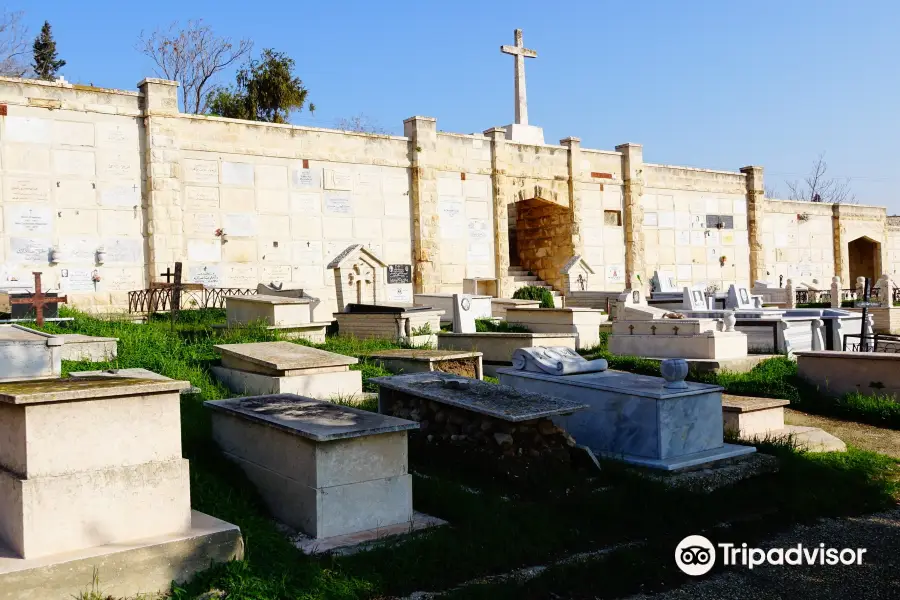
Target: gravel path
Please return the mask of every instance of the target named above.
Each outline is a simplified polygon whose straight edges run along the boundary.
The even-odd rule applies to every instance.
[[[900,431],[826,417],[804,413],[786,408],[785,413],[785,424],[818,427],[842,440],[846,443],[863,449],[877,452],[900,459]]]

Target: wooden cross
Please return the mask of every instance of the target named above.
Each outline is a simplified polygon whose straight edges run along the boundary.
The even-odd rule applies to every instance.
[[[170,313],[173,321],[177,320],[177,314],[180,308],[180,303],[182,276],[182,262],[176,262],[173,276],[174,280],[172,290]]]
[[[528,120],[525,75],[525,58],[533,58],[537,57],[537,52],[523,47],[523,35],[521,29],[516,29],[514,33],[515,39],[515,45],[504,45],[500,48],[502,53],[513,55],[515,59],[515,123],[519,124],[528,125]]]
[[[47,297],[42,291],[41,278],[42,272],[33,272],[35,284],[34,283],[35,290],[33,295],[29,298],[10,298],[10,304],[28,304],[34,307],[36,314],[36,323],[38,327],[43,326],[44,320],[43,309],[45,305],[57,303],[67,303],[67,296],[57,297]]]

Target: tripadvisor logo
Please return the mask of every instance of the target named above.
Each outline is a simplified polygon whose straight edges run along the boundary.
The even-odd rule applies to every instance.
[[[750,548],[747,544],[719,543],[715,545],[705,537],[693,534],[683,539],[675,549],[675,559],[677,566],[685,573],[692,576],[700,576],[710,571],[715,564],[718,553],[723,566],[744,566],[750,569],[763,564],[781,566],[813,565],[832,566],[840,564],[847,565],[862,565],[865,548],[846,548],[840,549],[827,547],[822,542],[818,546],[806,547],[801,544],[787,548],[773,548],[766,550],[759,548]]]

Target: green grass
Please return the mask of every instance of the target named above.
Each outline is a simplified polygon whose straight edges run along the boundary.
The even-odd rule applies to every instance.
[[[840,397],[830,397],[799,378],[796,362],[784,357],[775,357],[761,362],[747,373],[721,372],[717,374],[704,374],[690,373],[688,379],[722,386],[727,394],[787,399],[791,401],[791,407],[802,411],[845,419],[882,427],[900,430],[900,403],[885,395],[867,395],[856,393]],[[601,344],[582,353],[589,359],[605,358],[613,369],[649,375],[660,375],[658,362],[637,357],[613,355],[607,351],[608,333],[601,333]]]
[[[510,323],[504,320],[482,319],[475,319],[476,332],[480,333],[491,332],[514,333],[528,333],[531,331],[525,326],[520,324]]]
[[[172,592],[177,600],[192,599],[213,588],[225,591],[229,600],[359,599],[408,594],[416,590],[445,590],[473,578],[555,561],[568,555],[624,542],[641,542],[630,554],[613,553],[607,562],[550,569],[530,586],[501,585],[496,589],[471,588],[468,592],[501,598],[575,596],[593,588],[596,594],[640,592],[650,572],[662,587],[677,585],[681,579],[669,577],[673,539],[723,523],[758,518],[752,531],[760,535],[821,516],[847,515],[880,510],[897,502],[897,462],[853,449],[845,455],[805,455],[777,445],[760,449],[783,457],[780,473],[762,476],[704,495],[671,489],[640,477],[616,463],[604,463],[602,472],[573,468],[504,470],[480,456],[456,449],[441,449],[410,443],[410,457],[416,509],[449,521],[451,525],[348,557],[307,557],[294,548],[276,528],[255,491],[238,467],[223,458],[211,438],[209,416],[201,402],[230,395],[210,376],[209,368],[215,361],[214,345],[275,339],[265,329],[215,330],[208,326],[222,316],[213,313],[194,314],[174,327],[167,320],[154,320],[144,325],[103,321],[68,311],[74,323],[49,325],[44,329],[119,337],[119,359],[109,364],[64,363],[65,371],[117,367],[144,367],[170,377],[189,380],[203,392],[182,398],[182,428],[184,455],[191,461],[191,499],[194,508],[240,526],[246,542],[246,559],[213,567]],[[329,338],[322,348],[364,358],[376,350],[398,347],[388,341]],[[364,375],[382,374],[366,361],[359,365]],[[642,571],[639,565],[655,565],[655,571]]]

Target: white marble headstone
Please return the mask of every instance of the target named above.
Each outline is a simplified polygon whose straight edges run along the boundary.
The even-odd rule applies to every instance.
[[[697,286],[691,287],[683,287],[683,305],[688,307],[692,310],[697,311],[703,311],[708,310],[708,307],[704,290]]]
[[[454,333],[475,333],[475,313],[472,306],[472,300],[470,296],[465,294],[453,294],[453,303],[454,307],[453,316],[453,329]]]
[[[676,292],[678,291],[675,274],[668,271],[655,271],[652,280],[655,290],[661,292]]]
[[[733,284],[729,286],[727,305],[728,308],[746,309],[752,309],[754,306],[749,290],[745,287],[742,286],[738,287]]]

